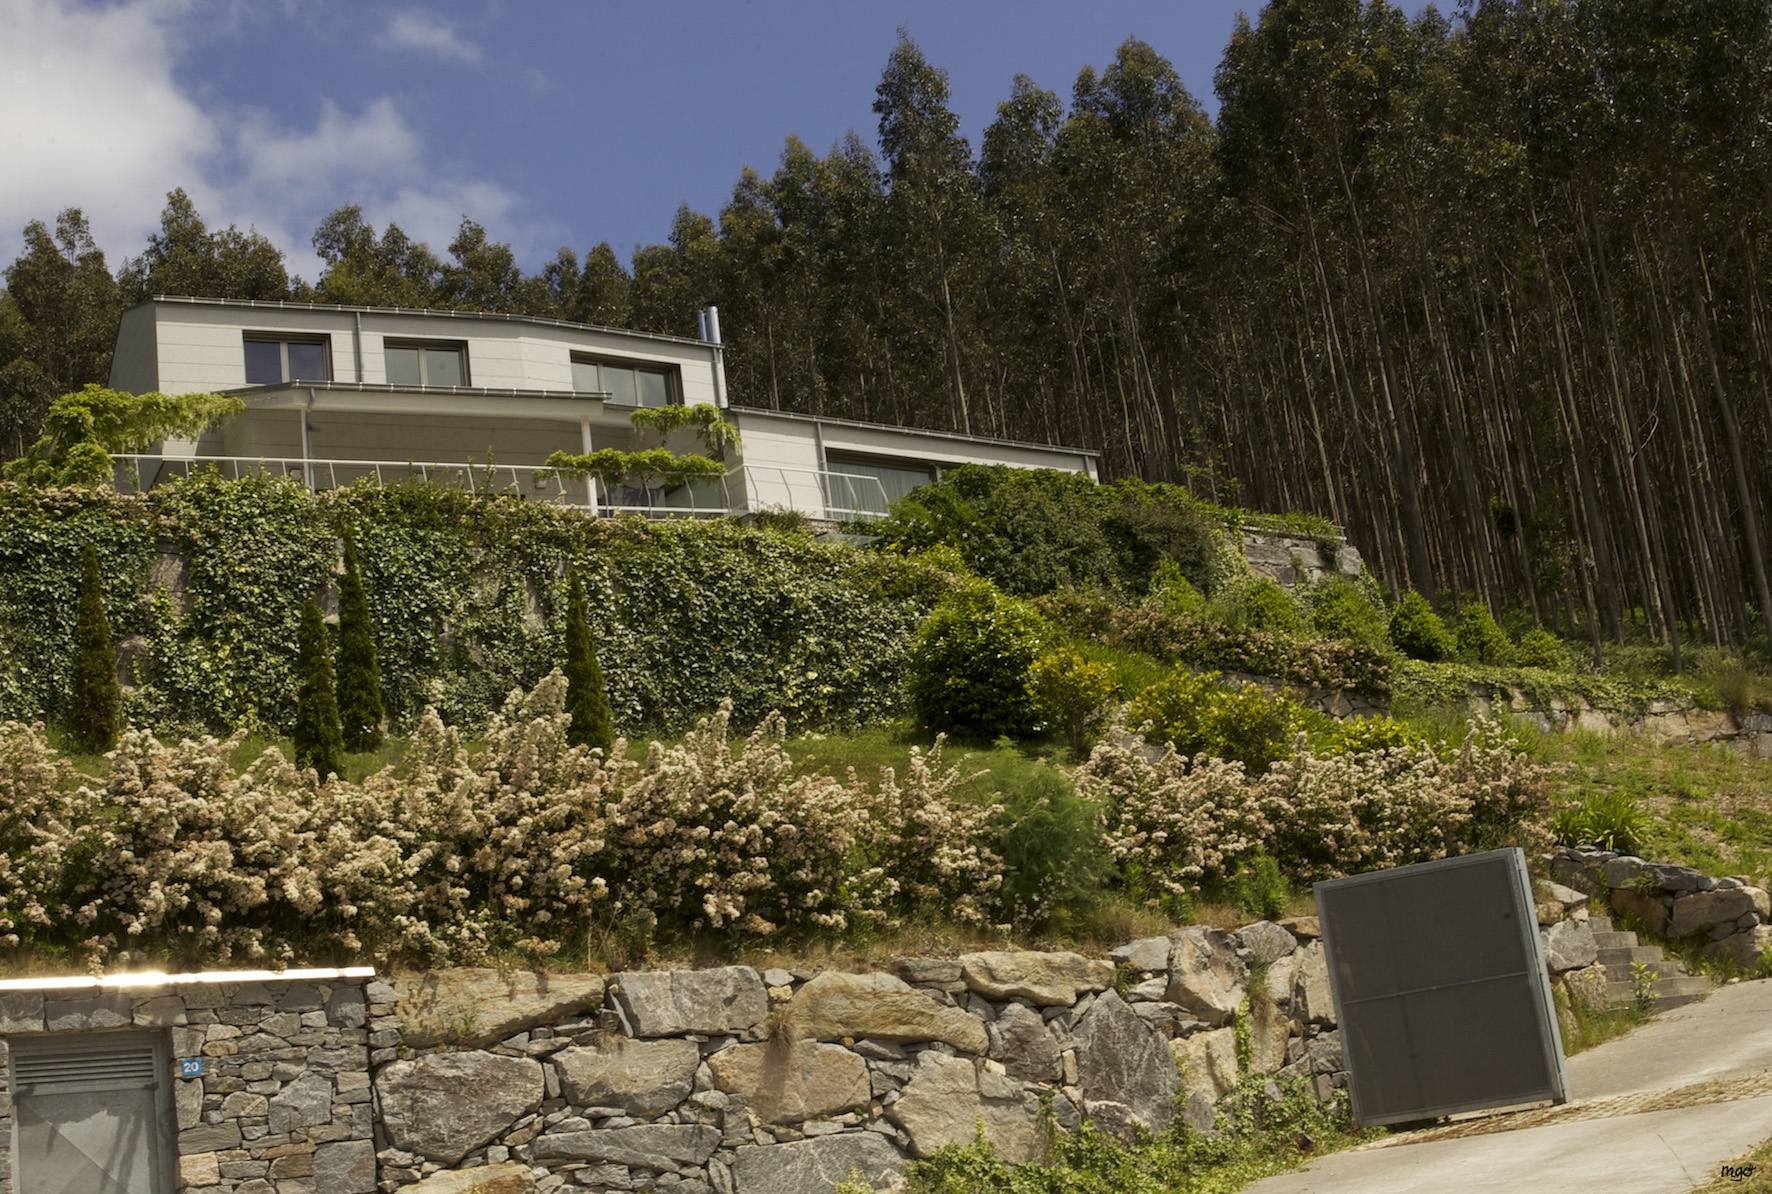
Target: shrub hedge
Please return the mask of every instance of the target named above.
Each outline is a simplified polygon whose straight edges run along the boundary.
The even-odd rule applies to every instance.
[[[778,708],[794,726],[863,723],[898,712],[904,663],[915,629],[953,578],[929,564],[817,543],[806,535],[751,529],[724,522],[600,520],[567,508],[417,485],[311,494],[291,480],[195,474],[138,498],[105,491],[35,490],[0,483],[0,719],[60,718],[71,686],[73,623],[84,546],[98,552],[113,635],[144,647],[125,709],[132,725],[162,732],[223,731],[240,725],[286,733],[294,720],[296,638],[303,603],[318,593],[329,604],[335,592],[342,526],[353,529],[374,629],[383,698],[392,726],[408,730],[430,704],[451,724],[478,724],[515,688],[528,688],[563,661],[567,569],[578,569],[590,600],[590,621],[618,730],[677,729],[729,698],[738,717],[752,724]],[[183,571],[176,593],[150,580]]]

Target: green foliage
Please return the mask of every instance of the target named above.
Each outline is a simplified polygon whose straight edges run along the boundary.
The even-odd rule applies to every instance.
[[[325,625],[317,603],[310,598],[303,607],[298,637],[296,717],[293,736],[295,762],[298,767],[313,769],[323,782],[329,774],[341,774],[343,745]]]
[[[1291,597],[1273,581],[1264,579],[1250,586],[1243,595],[1243,612],[1249,627],[1290,638],[1297,637],[1302,633],[1303,627],[1297,608]]]
[[[1098,897],[1112,866],[1104,848],[1097,806],[1077,795],[1074,785],[1062,771],[1042,763],[1007,770],[999,768],[992,774],[993,798],[1002,808],[995,824],[1000,835],[992,846],[1003,862],[1003,883],[991,900],[996,921],[1021,929],[1063,933],[1073,931]]]
[[[569,743],[600,749],[606,754],[612,749],[615,738],[613,718],[591,636],[587,603],[580,579],[575,571],[567,579],[568,605],[565,632],[565,659],[564,674],[567,684],[567,712],[572,716],[566,737]]]
[[[1219,1103],[1218,1130],[1211,1134],[1194,1132],[1179,1122],[1163,1134],[1126,1143],[1087,1124],[1077,1132],[1057,1133],[1044,1160],[1028,1165],[1009,1165],[983,1138],[968,1146],[948,1146],[909,1166],[907,1194],[1231,1194],[1264,1177],[1290,1171],[1305,1159],[1298,1149],[1322,1150],[1338,1146],[1353,1132],[1344,1095],[1319,1104],[1310,1092],[1308,1078],[1281,1079],[1278,1104],[1266,1096],[1267,1075],[1250,1075]]]
[[[1303,718],[1301,707],[1282,695],[1271,695],[1253,684],[1221,684],[1218,673],[1178,673],[1140,693],[1129,706],[1128,721],[1133,727],[1148,726],[1151,739],[1173,743],[1178,754],[1190,758],[1200,755],[1240,761],[1251,774],[1263,774],[1273,762],[1288,755]]]
[[[1391,617],[1389,627],[1389,640],[1399,650],[1413,659],[1434,662],[1452,659],[1458,651],[1457,644],[1439,616],[1419,593],[1411,590],[1404,594]]]
[[[634,452],[612,449],[601,449],[588,454],[575,454],[559,451],[553,453],[543,462],[545,467],[576,478],[594,476],[606,492],[632,480],[640,488],[656,488],[660,485],[679,486],[698,479],[711,479],[725,476],[726,468],[721,462],[696,454],[676,454],[662,447]]]
[[[727,451],[740,445],[741,439],[738,426],[724,418],[724,412],[710,404],[702,403],[691,406],[677,405],[637,409],[630,414],[630,422],[634,427],[652,430],[664,441],[672,432],[686,427],[693,428],[697,437],[710,457],[721,461]]]
[[[1029,598],[1065,588],[1098,588],[1126,594],[1146,593],[1162,561],[1168,560],[1201,586],[1207,585],[1223,543],[1219,527],[1193,509],[1184,491],[1125,483],[1103,487],[1076,473],[965,464],[900,499],[877,529],[895,549],[910,552],[946,543],[959,551],[971,571],[994,581],[1007,592]]]
[[[1231,893],[1238,908],[1249,916],[1275,921],[1285,915],[1291,896],[1290,887],[1276,860],[1263,850],[1259,850],[1240,867],[1231,882]]]
[[[1407,724],[1389,717],[1373,717],[1331,721],[1310,733],[1311,752],[1319,757],[1328,757],[1341,754],[1357,754],[1423,745],[1423,735]]]
[[[916,627],[954,580],[940,569],[899,557],[718,522],[599,520],[572,509],[414,484],[310,494],[295,480],[252,476],[234,482],[204,470],[138,497],[101,490],[40,490],[0,484],[0,717],[59,720],[67,702],[81,549],[89,542],[98,550],[114,637],[146,642],[126,704],[130,723],[170,735],[242,726],[281,736],[294,721],[296,634],[304,599],[332,580],[339,525],[351,526],[368,607],[388,725],[403,733],[431,703],[453,724],[478,725],[516,687],[531,687],[562,660],[567,568],[577,567],[588,596],[590,624],[616,725],[623,732],[682,728],[727,697],[752,722],[779,708],[795,727],[864,725],[902,712],[904,665]]]
[[[1359,586],[1345,577],[1336,575],[1323,577],[1311,588],[1311,627],[1317,636],[1381,650],[1389,646],[1386,616],[1381,606]]]
[[[1650,827],[1649,819],[1634,797],[1624,792],[1612,790],[1589,793],[1578,805],[1560,810],[1553,819],[1551,829],[1559,845],[1591,845],[1634,855],[1644,847]]]
[[[1353,644],[1314,640],[1293,640],[1260,630],[1232,628],[1219,622],[1169,613],[1150,602],[1117,608],[1097,606],[1093,602],[1047,598],[1038,607],[1066,629],[1114,647],[1135,651],[1162,661],[1198,668],[1266,676],[1305,688],[1342,689],[1383,696],[1390,693],[1391,659],[1387,653]]]
[[[244,410],[244,402],[235,396],[195,393],[172,396],[157,392],[130,394],[88,383],[82,390],[62,395],[51,404],[43,422],[45,432],[24,457],[5,466],[8,479],[36,485],[88,485],[109,482],[112,477],[111,453],[143,450],[170,436],[194,436],[221,419]]]
[[[1534,627],[1520,637],[1514,657],[1519,666],[1538,668],[1554,671],[1568,671],[1571,665],[1570,653],[1562,641],[1543,627]]]
[[[71,743],[80,751],[93,754],[102,753],[115,744],[120,728],[120,695],[110,629],[104,608],[98,552],[88,543],[82,554],[82,573],[75,625],[72,681],[65,724]]]
[[[1505,665],[1514,662],[1513,645],[1498,625],[1487,607],[1468,595],[1461,607],[1461,613],[1455,640],[1459,655],[1469,662],[1486,664]]]
[[[1037,710],[1047,725],[1061,728],[1074,756],[1083,754],[1094,730],[1107,715],[1111,703],[1120,691],[1112,665],[1089,661],[1073,649],[1062,649],[1038,657],[1030,666],[1028,684]]]
[[[1205,617],[1207,612],[1207,599],[1188,579],[1174,560],[1166,558],[1159,563],[1153,575],[1150,595],[1165,612],[1182,616]]]
[[[1029,672],[1047,634],[1045,623],[1027,604],[1005,594],[988,581],[974,579],[958,583],[936,606],[917,634],[909,666],[909,691],[914,713],[927,728],[985,742],[1003,735],[1021,738],[1036,729],[1038,715],[1028,691]]]
[[[336,692],[343,743],[346,750],[359,753],[375,750],[382,740],[382,725],[385,713],[381,692],[371,613],[358,565],[354,539],[348,528],[344,537],[345,572],[338,582],[339,599],[338,648],[336,663]]]

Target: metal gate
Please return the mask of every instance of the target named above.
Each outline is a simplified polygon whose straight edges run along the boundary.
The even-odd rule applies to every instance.
[[[17,1194],[170,1194],[176,1153],[168,1044],[164,1034],[141,1032],[104,1032],[10,1038],[10,1087],[13,1104],[13,1180]]]
[[[1379,871],[1314,884],[1355,1119],[1364,1127],[1544,1100],[1566,1101],[1567,1079],[1524,856],[1520,849],[1505,849]]]

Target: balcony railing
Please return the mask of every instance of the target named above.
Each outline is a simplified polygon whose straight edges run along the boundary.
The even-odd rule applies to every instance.
[[[139,454],[114,454],[116,487],[122,492],[143,492],[164,480],[210,467],[229,479],[268,475],[294,478],[312,490],[330,490],[369,480],[379,488],[414,481],[465,490],[474,495],[506,493],[586,509],[595,514],[626,513],[649,517],[718,517],[774,509],[792,510],[813,518],[841,521],[884,517],[888,507],[883,487],[876,477],[779,466],[740,465],[721,478],[692,481],[681,486],[605,490],[594,478],[572,478],[555,469],[525,465],[220,456],[168,457]]]
[[[789,509],[817,518],[841,521],[883,518],[889,512],[889,506],[881,480],[873,476],[781,466],[745,464],[728,473],[728,481],[742,474],[743,490],[748,510]]]

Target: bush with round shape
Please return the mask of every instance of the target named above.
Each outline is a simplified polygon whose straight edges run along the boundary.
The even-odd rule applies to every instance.
[[[1391,617],[1389,627],[1389,639],[1397,649],[1411,658],[1427,662],[1439,662],[1452,659],[1459,648],[1443,621],[1423,596],[1412,590],[1405,593]]]
[[[1381,649],[1389,645],[1384,612],[1355,584],[1343,576],[1324,577],[1312,590],[1311,622],[1314,633],[1319,637]]]
[[[1303,629],[1297,607],[1290,595],[1272,580],[1263,579],[1250,586],[1243,597],[1243,609],[1247,627],[1289,637],[1298,637]]]
[[[1547,670],[1560,671],[1569,670],[1571,658],[1568,650],[1561,640],[1549,631],[1541,627],[1535,627],[1522,635],[1516,649],[1516,660],[1521,666],[1542,668]]]
[[[1507,664],[1513,661],[1513,646],[1505,633],[1499,626],[1486,606],[1474,599],[1468,599],[1463,603],[1455,641],[1459,655],[1470,662],[1486,664]]]
[[[76,618],[72,681],[65,719],[66,732],[76,749],[88,753],[103,753],[117,742],[120,719],[120,692],[109,624],[104,608],[98,559],[95,549],[89,544],[84,549],[82,574]]]
[[[323,783],[329,774],[342,774],[343,744],[325,624],[317,604],[310,598],[304,606],[298,634],[297,678],[298,682],[296,722],[293,735],[295,760],[297,767],[314,769]]]
[[[1030,667],[1029,687],[1037,709],[1045,723],[1063,732],[1075,757],[1081,757],[1094,730],[1105,717],[1119,690],[1111,664],[1088,661],[1074,649],[1063,649],[1039,656]]]
[[[1043,619],[1027,604],[1005,594],[985,580],[965,580],[941,599],[918,632],[909,665],[909,688],[912,707],[923,726],[974,740],[990,741],[1000,736],[1021,737],[1031,734],[1038,725],[1038,715],[1028,687],[1030,667],[1038,655],[1047,632]]]
[[[1277,760],[1290,754],[1303,717],[1299,705],[1281,695],[1271,695],[1255,685],[1221,683],[1218,673],[1179,673],[1145,690],[1134,699],[1128,711],[1128,723],[1145,730],[1154,741],[1169,741],[1184,760],[1199,756],[1238,761],[1252,774],[1262,774]]]

